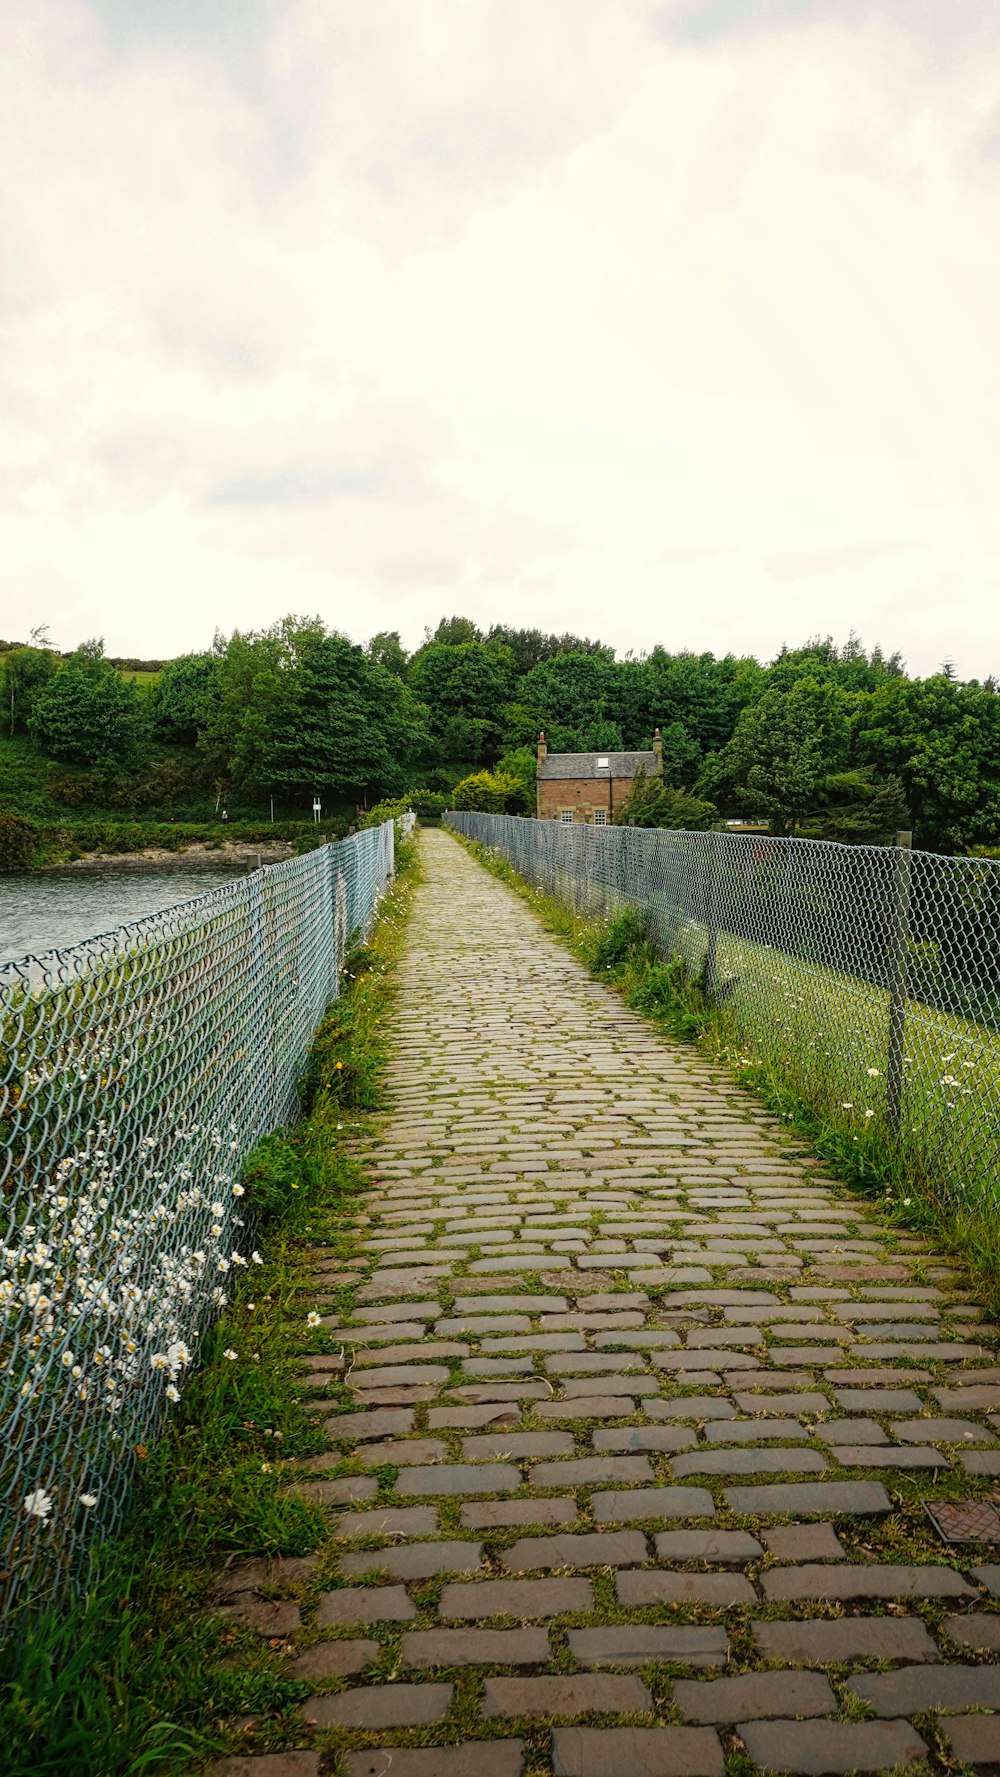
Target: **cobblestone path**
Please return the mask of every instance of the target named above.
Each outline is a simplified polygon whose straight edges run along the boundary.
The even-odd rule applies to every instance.
[[[790,1141],[770,1116],[692,1050],[663,1041],[538,925],[530,911],[442,832],[422,837],[426,881],[417,897],[395,1022],[391,1112],[382,1118],[360,1251],[375,1261],[340,1336],[351,1355],[351,1408],[328,1426],[354,1473],[338,1475],[333,1454],[313,1462],[312,1494],[334,1507],[339,1552],[293,1668],[317,1687],[302,1713],[319,1727],[309,1750],[231,1769],[372,1777],[711,1777],[729,1771],[884,1772],[923,1761],[933,1770],[1000,1765],[1000,1548],[984,1543],[945,1547],[920,1502],[987,1497],[1000,1472],[1000,1367],[959,1276],[912,1239],[897,1239]]]

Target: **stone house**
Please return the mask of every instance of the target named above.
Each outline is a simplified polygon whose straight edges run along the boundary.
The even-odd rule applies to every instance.
[[[538,818],[608,826],[627,796],[638,769],[644,768],[648,778],[662,776],[662,741],[657,727],[650,751],[567,753],[548,753],[543,731],[538,737],[536,775],[536,814]]]

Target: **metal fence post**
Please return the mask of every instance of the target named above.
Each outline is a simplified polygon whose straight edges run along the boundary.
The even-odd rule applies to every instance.
[[[909,916],[912,854],[912,832],[901,831],[896,833],[893,878],[892,925],[889,960],[889,1010],[886,1101],[886,1118],[890,1134],[897,1138],[901,1135],[904,1085],[905,1035],[909,964]]]
[[[706,998],[710,1000],[714,997],[717,985],[718,963],[717,955],[719,920],[716,848],[716,835],[706,831],[705,838],[706,850],[705,919],[707,934],[707,944],[704,967],[704,989]]]

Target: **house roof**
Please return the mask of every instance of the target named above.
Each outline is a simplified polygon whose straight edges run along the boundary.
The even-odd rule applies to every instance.
[[[657,765],[656,755],[651,751],[609,752],[549,753],[537,763],[537,777],[542,780],[550,779],[579,780],[633,779],[639,768],[644,767],[648,776],[653,775]],[[598,759],[609,761],[608,765],[598,768]]]

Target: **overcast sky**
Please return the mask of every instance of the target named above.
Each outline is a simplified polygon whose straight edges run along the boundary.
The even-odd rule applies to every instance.
[[[215,628],[262,626],[289,611],[316,612],[357,639],[393,627],[413,646],[442,613],[591,634],[638,652],[655,645],[771,653],[820,631],[900,649],[915,672],[951,657],[964,677],[1000,671],[1000,6],[989,0],[0,0],[0,637],[45,621],[60,647],[102,633],[112,654],[167,655],[208,645]]]

